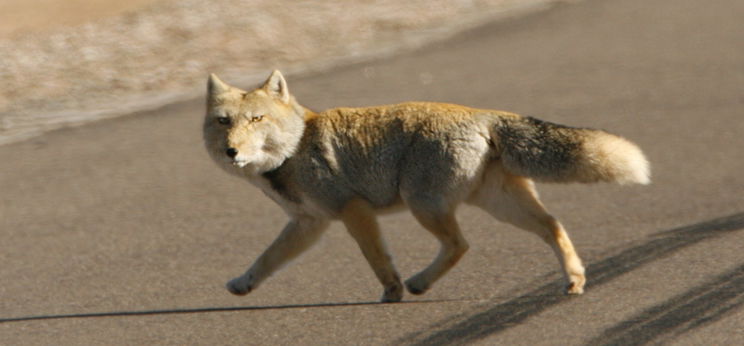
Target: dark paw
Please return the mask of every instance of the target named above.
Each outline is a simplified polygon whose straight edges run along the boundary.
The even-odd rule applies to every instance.
[[[251,285],[245,284],[242,278],[237,278],[228,282],[226,285],[227,290],[231,293],[235,295],[242,296],[247,294],[251,292],[253,288]]]
[[[399,283],[389,287],[385,289],[383,296],[381,300],[382,303],[393,303],[401,301],[404,293],[402,285]]]
[[[412,294],[416,295],[420,295],[426,292],[426,288],[423,288],[419,287],[413,283],[410,280],[406,282],[406,287],[408,291]]]

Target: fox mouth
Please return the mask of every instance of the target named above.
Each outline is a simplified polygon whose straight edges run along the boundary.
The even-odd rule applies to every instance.
[[[245,167],[248,163],[248,161],[244,160],[233,160],[232,163],[233,165],[241,168]]]

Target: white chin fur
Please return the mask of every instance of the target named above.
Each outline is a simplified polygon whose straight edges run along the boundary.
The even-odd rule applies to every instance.
[[[267,154],[263,152],[257,152],[252,155],[237,156],[233,159],[232,164],[237,167],[244,169],[254,174],[262,173],[273,169],[281,165],[284,160],[281,158]]]

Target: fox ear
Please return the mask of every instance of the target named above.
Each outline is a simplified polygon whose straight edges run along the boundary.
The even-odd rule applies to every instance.
[[[279,98],[283,103],[289,103],[290,97],[286,82],[283,76],[279,70],[274,70],[263,86],[264,89],[271,94]]]
[[[209,95],[218,95],[228,91],[230,87],[225,83],[220,80],[215,74],[210,74],[208,81],[208,91]]]

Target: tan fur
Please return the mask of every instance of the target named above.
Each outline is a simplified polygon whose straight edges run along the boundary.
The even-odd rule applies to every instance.
[[[315,113],[301,106],[290,93],[282,74],[275,70],[262,86],[250,92],[231,87],[212,75],[209,80],[208,107],[204,125],[205,144],[212,158],[227,171],[245,178],[260,188],[287,211],[290,221],[277,239],[243,275],[229,282],[226,287],[234,294],[246,294],[283,265],[313,244],[331,220],[341,220],[357,243],[384,288],[383,302],[399,301],[403,294],[402,285],[381,237],[376,214],[408,208],[420,223],[438,239],[441,245],[440,252],[429,266],[405,282],[410,293],[421,294],[455,265],[469,247],[455,219],[456,208],[463,202],[482,208],[499,220],[510,223],[536,234],[554,249],[569,283],[568,293],[583,293],[584,268],[563,226],[546,211],[539,199],[531,178],[549,181],[603,181],[648,183],[648,163],[639,148],[623,138],[596,130],[570,128],[500,111],[484,110],[449,104],[418,102],[363,108],[338,108]]]

